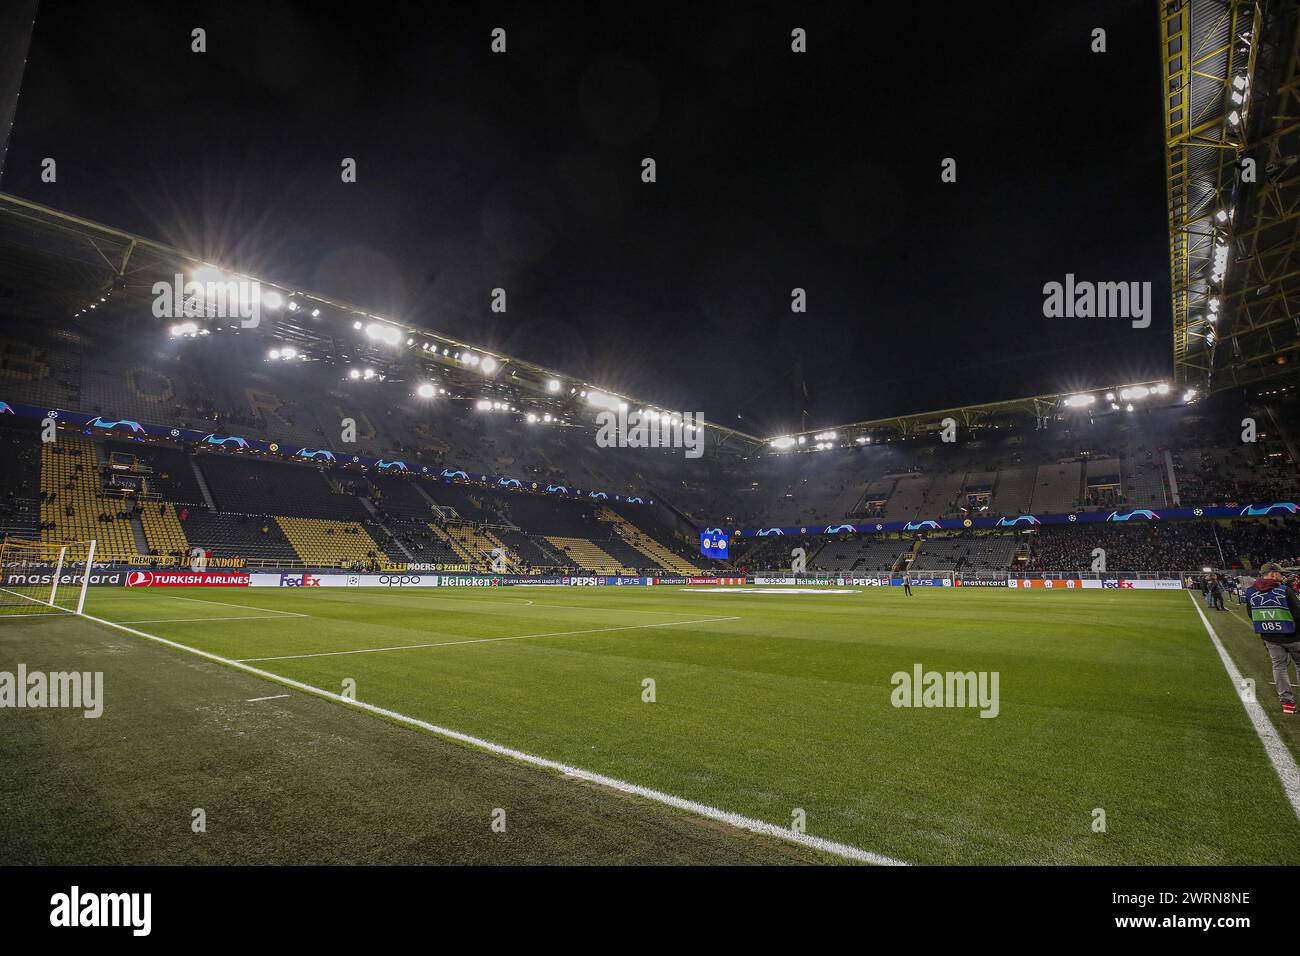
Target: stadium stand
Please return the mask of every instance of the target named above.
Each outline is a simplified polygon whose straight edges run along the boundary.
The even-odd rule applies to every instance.
[[[683,574],[702,574],[702,569],[686,560],[663,543],[635,525],[622,514],[610,508],[602,508],[597,516],[609,523],[615,535],[622,538],[632,552],[628,557],[632,558],[634,567],[663,569]],[[617,539],[611,538],[604,547],[617,557],[624,557],[615,549],[611,550],[609,544],[618,544]]]
[[[1082,463],[1078,461],[1067,461],[1039,466],[1035,480],[1035,488],[1031,503],[1032,510],[1044,513],[1065,513],[1078,510],[1080,506],[1080,489],[1082,478]]]
[[[18,421],[4,421],[0,417],[0,535],[11,535],[32,540],[39,535],[40,513],[38,497],[42,495],[40,482],[39,455],[36,442],[36,424]]]
[[[55,542],[98,540],[99,554],[106,559],[126,559],[138,551],[125,502],[120,499],[108,499],[103,496],[94,442],[86,438],[66,433],[56,442],[42,443],[40,473],[42,500],[40,513],[42,541]]]
[[[105,452],[110,463],[123,458],[135,462],[133,471],[146,475],[146,483],[148,491],[171,503],[202,507],[204,500],[188,456],[183,449],[158,443],[109,439],[103,442]]]
[[[143,502],[139,513],[150,555],[167,555],[180,556],[189,553],[189,545],[174,505],[168,502]]]
[[[348,568],[369,566],[382,557],[382,550],[362,525],[356,522],[280,516],[276,520],[285,537],[304,564],[314,567],[333,567]]]
[[[546,535],[548,542],[571,559],[578,568],[598,574],[632,574],[636,570],[615,557],[591,540],[583,538],[574,538],[551,535]]]
[[[1033,495],[1036,475],[1036,468],[1010,468],[998,471],[989,507],[990,512],[994,514],[1013,515],[1028,513]]]
[[[300,559],[273,517],[266,515],[226,514],[193,509],[183,525],[186,537],[191,546],[205,549],[215,558],[243,558],[251,562],[269,562],[291,567],[299,566]]]
[[[892,570],[899,565],[901,558],[912,548],[911,538],[872,535],[855,538],[833,540],[817,551],[809,566],[816,570],[839,572],[863,572],[878,573]],[[786,568],[790,564],[787,555]]]
[[[359,520],[368,516],[357,498],[336,492],[318,467],[215,452],[199,456],[199,465],[219,509],[224,512]]]

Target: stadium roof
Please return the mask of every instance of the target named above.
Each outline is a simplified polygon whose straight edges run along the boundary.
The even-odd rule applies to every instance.
[[[365,367],[395,383],[415,379],[446,389],[444,398],[467,404],[496,399],[520,414],[550,414],[560,423],[588,425],[596,396],[637,409],[674,411],[433,330],[383,317],[351,303],[236,272],[221,272],[223,278],[257,280],[264,300],[274,291],[289,304],[273,313],[273,320],[254,331],[215,321],[199,322],[208,329],[267,336],[268,346],[293,348],[296,359],[339,367],[341,377],[349,367]],[[215,267],[200,256],[0,192],[0,293],[7,314],[48,325],[52,313],[66,315],[70,324],[100,325],[115,319],[131,322],[148,315],[154,284]],[[1133,404],[1182,403],[1196,399],[1199,390],[1154,381],[1026,397],[941,410],[893,416],[765,438],[709,423],[706,431],[716,447],[741,455],[765,452],[811,451],[917,437],[941,430],[949,419],[962,428],[1002,428],[1071,413],[1112,414],[1132,409]]]
[[[1294,370],[1300,338],[1295,304],[1300,293],[1300,272],[1294,260],[1300,245],[1300,170],[1293,168],[1300,155],[1300,44],[1295,3],[1272,0],[1164,0],[1161,5],[1173,318],[1174,381],[1180,385],[1216,390],[1255,382]]]

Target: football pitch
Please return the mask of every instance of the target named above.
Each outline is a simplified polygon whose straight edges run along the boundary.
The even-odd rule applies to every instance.
[[[917,864],[1291,864],[1300,859],[1300,826],[1294,806],[1297,718],[1282,718],[1262,648],[1239,607],[1199,613],[1200,596],[1176,591],[1014,591],[919,587],[909,599],[898,589],[506,588],[90,590],[85,613],[131,630],[68,616],[0,619],[0,669],[104,670],[104,717],[86,721],[79,713],[0,710],[0,759],[15,772],[0,787],[0,840],[24,862],[87,862],[74,835],[102,830],[101,862],[396,860],[404,862],[901,862]],[[925,699],[913,680],[930,673],[972,675],[970,696]],[[1265,719],[1258,731],[1206,627],[1206,619],[1256,694]],[[207,804],[211,818],[206,848],[194,848],[189,815]],[[224,833],[238,833],[241,852],[227,857],[212,849]],[[404,814],[415,804],[428,826],[417,838]],[[321,829],[303,837],[304,813]],[[504,833],[488,826],[499,811]]]

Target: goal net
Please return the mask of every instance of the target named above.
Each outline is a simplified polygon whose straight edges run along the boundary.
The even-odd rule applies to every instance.
[[[82,614],[95,551],[96,541],[52,543],[7,539],[0,543],[0,617],[73,613]]]

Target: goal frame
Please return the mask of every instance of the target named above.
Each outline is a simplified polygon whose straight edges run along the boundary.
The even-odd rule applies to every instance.
[[[0,541],[0,575],[4,572],[8,560],[17,552],[48,562],[52,559],[54,564],[49,594],[45,601],[15,592],[11,592],[36,604],[58,611],[84,616],[84,606],[91,576],[97,544],[97,540],[61,542],[45,542],[22,539],[6,538]],[[61,579],[70,549],[85,547],[84,569],[80,584],[72,583],[61,585]],[[56,603],[61,587],[78,587],[74,610]],[[0,582],[0,589],[7,590]]]

